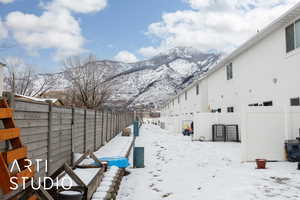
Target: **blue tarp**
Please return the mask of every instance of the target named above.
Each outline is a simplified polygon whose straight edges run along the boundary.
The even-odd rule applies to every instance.
[[[112,166],[116,166],[120,168],[125,168],[129,166],[130,164],[128,158],[122,157],[103,157],[98,159],[101,161],[106,161],[108,162],[108,166],[110,167]],[[97,165],[97,163],[93,163],[96,165]]]

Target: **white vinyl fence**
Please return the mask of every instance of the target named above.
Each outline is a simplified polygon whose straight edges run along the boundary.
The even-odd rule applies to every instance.
[[[173,117],[166,117],[161,120],[165,123],[165,128],[175,134],[181,134],[183,126],[183,122],[189,120],[193,120],[194,124],[194,133],[193,140],[199,140],[212,141],[212,124],[224,124],[228,125],[237,124],[239,128],[242,149],[241,156],[241,161],[253,161],[258,158],[263,158],[268,160],[281,161],[286,160],[285,149],[285,140],[294,140],[299,137],[300,127],[300,107],[288,107],[284,108],[274,107],[247,107],[242,109],[241,113],[197,113],[193,115],[184,115]]]
[[[237,113],[197,113],[194,118],[194,133],[193,140],[202,140],[211,141],[212,139],[212,125],[217,124],[224,124],[228,125],[237,124],[239,127],[239,131],[240,129],[240,115]]]
[[[260,107],[256,108],[248,108],[244,113],[242,119],[242,161],[253,161],[258,158],[263,158],[268,160],[272,160],[281,161],[286,160],[284,144],[286,140],[292,140],[296,139],[299,135],[300,121],[300,108],[296,107],[283,108],[269,107]]]

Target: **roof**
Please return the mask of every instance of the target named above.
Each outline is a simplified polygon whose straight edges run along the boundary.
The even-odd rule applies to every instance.
[[[58,99],[54,98],[40,98],[27,96],[23,95],[15,94],[15,96],[21,98],[33,101],[46,103],[48,102],[50,102],[54,104],[60,103],[59,104],[63,105],[62,101]]]
[[[241,54],[243,53],[268,36],[276,30],[286,25],[291,21],[295,19],[296,17],[300,15],[300,3],[298,3],[270,24],[263,29],[254,36],[247,41],[238,48],[231,53],[220,61],[213,67],[207,72],[201,75],[201,77],[193,83],[171,99],[168,103],[173,100],[175,99],[182,94],[192,88],[202,80],[208,77],[216,71],[223,67]]]

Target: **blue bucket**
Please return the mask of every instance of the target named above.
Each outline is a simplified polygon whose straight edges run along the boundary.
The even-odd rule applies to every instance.
[[[103,157],[98,159],[101,161],[105,161],[109,163],[108,164],[109,167],[114,166],[121,168],[127,168],[130,164],[128,158],[122,157]],[[93,164],[97,165],[99,164],[95,163]]]

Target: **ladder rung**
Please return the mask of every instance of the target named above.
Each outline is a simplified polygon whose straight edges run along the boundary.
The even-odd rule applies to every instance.
[[[24,170],[15,174],[15,175],[12,176],[17,178],[17,183],[19,184],[23,183],[23,178],[21,177],[26,177],[26,181],[28,177],[29,178],[30,178],[34,177],[35,173],[35,167],[33,166],[31,166],[30,169],[27,168]]]
[[[27,199],[28,200],[38,200],[39,198],[35,195],[32,196]]]
[[[20,136],[20,129],[18,128],[12,128],[10,129],[0,129],[0,141],[3,141],[12,139],[16,138]]]
[[[0,108],[0,119],[5,119],[14,117],[13,116],[13,110],[10,108]]]
[[[5,152],[3,152],[3,156],[7,163],[11,163],[15,160],[19,160],[23,158],[26,158],[27,156],[27,148],[25,147],[22,147],[15,149]]]

